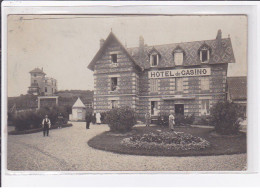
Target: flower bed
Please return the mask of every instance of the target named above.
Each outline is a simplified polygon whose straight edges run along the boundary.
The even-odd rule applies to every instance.
[[[127,147],[148,149],[161,148],[172,150],[197,150],[204,149],[210,146],[210,143],[204,139],[203,139],[199,137],[191,136],[193,135],[185,133],[167,132],[162,132],[157,134],[155,133],[151,133],[140,135],[135,135],[131,137],[127,138],[124,138],[121,142],[121,144],[127,146]]]

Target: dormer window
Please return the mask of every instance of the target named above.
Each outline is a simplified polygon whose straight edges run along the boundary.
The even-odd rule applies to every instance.
[[[159,61],[159,55],[158,54],[154,54],[150,56],[150,62],[151,66],[157,66]]]
[[[199,50],[199,54],[201,63],[207,63],[209,62],[211,49],[207,44],[203,44],[200,48]]]
[[[201,50],[200,53],[200,59],[202,63],[207,63],[209,60],[209,50],[204,49],[206,50]]]
[[[174,65],[178,66],[183,65],[184,57],[184,50],[179,46],[177,46],[173,51],[172,55],[173,54],[174,61]]]
[[[159,64],[160,57],[160,53],[154,48],[152,48],[149,53],[150,63],[150,64],[153,68],[153,66],[158,66]]]
[[[182,52],[176,53],[178,52],[174,53],[174,62],[176,66],[183,65],[183,53]]]
[[[113,63],[117,63],[117,54],[111,54],[111,62]]]

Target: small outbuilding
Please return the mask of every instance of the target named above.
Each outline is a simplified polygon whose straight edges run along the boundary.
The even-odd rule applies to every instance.
[[[73,121],[81,121],[85,120],[86,111],[86,107],[83,103],[79,97],[72,107],[72,114],[70,116],[70,120]]]

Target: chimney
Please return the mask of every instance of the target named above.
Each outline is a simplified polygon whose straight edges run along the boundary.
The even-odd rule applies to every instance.
[[[222,32],[220,28],[217,33],[216,39],[221,40],[222,38]]]
[[[140,36],[139,39],[139,48],[143,48],[144,46],[144,40],[143,36]]]
[[[144,40],[143,36],[140,36],[139,39],[139,57],[142,58],[144,54]]]
[[[104,39],[100,39],[100,48],[102,48],[104,44],[105,40]]]

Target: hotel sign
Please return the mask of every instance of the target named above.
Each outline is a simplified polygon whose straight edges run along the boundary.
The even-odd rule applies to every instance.
[[[211,69],[209,68],[194,68],[190,69],[181,69],[169,70],[165,70],[149,71],[148,74],[149,79],[158,78],[162,78],[179,77],[185,77],[200,76],[204,76],[211,75]]]

